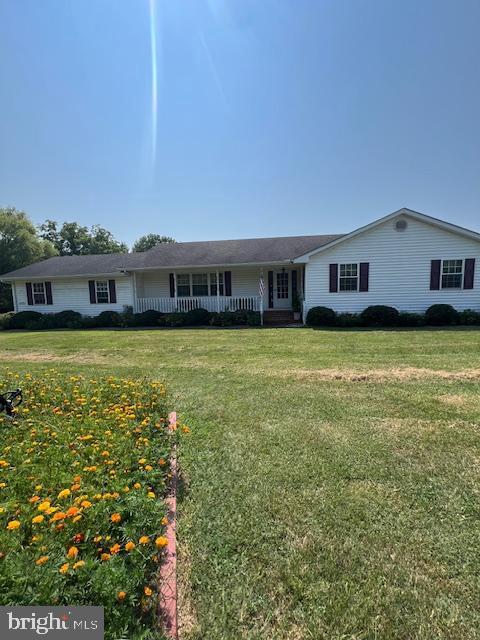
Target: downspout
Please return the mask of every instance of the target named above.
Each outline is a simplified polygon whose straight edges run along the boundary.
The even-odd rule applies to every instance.
[[[216,274],[216,283],[217,303],[217,312],[220,313],[220,292],[219,294],[220,289],[219,276],[219,272],[217,269]]]

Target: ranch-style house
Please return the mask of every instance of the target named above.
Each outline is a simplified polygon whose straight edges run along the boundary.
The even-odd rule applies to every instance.
[[[322,235],[161,244],[143,253],[54,257],[0,276],[1,280],[12,285],[15,311],[32,309],[46,313],[72,309],[86,315],[95,315],[106,309],[120,311],[131,306],[137,313],[151,309],[166,313],[201,308],[211,311],[258,310],[266,319],[287,322],[300,310],[304,319],[309,309],[320,304],[340,312],[358,312],[371,305],[390,305],[401,311],[421,312],[434,303],[449,303],[457,309],[480,309],[480,234],[409,209],[403,208],[350,233],[341,235]]]

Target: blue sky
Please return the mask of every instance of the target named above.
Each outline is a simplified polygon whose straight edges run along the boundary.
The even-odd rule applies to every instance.
[[[185,240],[346,232],[405,205],[471,228],[480,229],[480,37],[480,2],[473,0],[215,0],[0,0],[0,206],[11,205],[27,210],[36,223],[48,218],[104,225],[129,244],[146,232],[157,232]],[[152,32],[154,37],[156,74],[152,84]],[[157,105],[151,91],[157,85]]]

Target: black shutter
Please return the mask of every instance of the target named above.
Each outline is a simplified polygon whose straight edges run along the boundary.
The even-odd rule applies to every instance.
[[[109,295],[110,303],[115,303],[117,302],[116,291],[116,285],[115,280],[110,280],[108,281],[109,289]]]
[[[52,287],[51,282],[46,282],[44,283],[46,296],[46,303],[47,305],[51,305],[53,304],[52,291]]]
[[[273,271],[269,271],[268,274],[268,300],[269,308],[273,308],[273,297],[274,299],[273,282],[274,278],[273,277]]]
[[[29,305],[33,305],[33,300],[32,283],[26,281],[27,304]]]
[[[225,271],[224,274],[224,280],[225,296],[231,296],[232,294],[232,277],[231,271]]]
[[[171,298],[175,297],[175,277],[173,273],[171,273],[170,272],[169,277],[170,296]]]
[[[474,289],[474,280],[475,262],[475,258],[465,260],[464,280],[463,289]]]
[[[90,303],[94,305],[97,301],[96,300],[96,296],[95,281],[93,280],[89,280],[88,283],[89,287]]]
[[[367,292],[369,289],[369,262],[365,263],[360,263],[360,274],[359,291],[363,292]]]
[[[297,294],[297,288],[298,290],[297,281],[298,275],[296,270],[293,270],[292,273],[292,286],[291,284],[292,290],[292,301]]]
[[[330,264],[329,267],[329,292],[338,292],[338,264]]]
[[[430,286],[430,290],[440,290],[440,278],[441,260],[431,260]]]

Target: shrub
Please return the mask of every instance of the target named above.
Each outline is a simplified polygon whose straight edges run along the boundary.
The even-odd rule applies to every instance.
[[[457,324],[460,318],[458,313],[450,304],[434,304],[427,309],[425,313],[426,324],[437,326]]]
[[[411,327],[420,326],[425,324],[425,318],[423,314],[408,312],[400,312],[398,318],[398,326],[405,327]]]
[[[122,325],[122,316],[118,312],[111,310],[106,310],[102,312],[97,316],[95,318],[94,316],[95,326],[100,327],[117,327]]]
[[[154,327],[152,326],[164,325],[165,314],[155,310],[148,310],[141,313],[135,314],[133,316],[133,324],[130,326]]]
[[[467,309],[459,313],[459,323],[463,325],[480,325],[480,312],[471,309]]]
[[[80,313],[72,310],[66,310],[54,314],[53,318],[56,328],[77,328],[81,326],[82,317]]]
[[[353,313],[342,313],[337,315],[337,322],[338,326],[345,328],[350,328],[362,326],[362,320],[359,314]]]
[[[21,311],[11,316],[9,322],[9,329],[23,329],[28,328],[27,324],[28,325],[35,322],[39,322],[42,318],[42,314],[38,312],[34,311]]]
[[[211,315],[206,309],[201,308],[197,308],[189,311],[185,314],[185,326],[204,326],[209,325],[210,321]]]
[[[306,320],[307,325],[312,326],[334,326],[337,322],[337,315],[335,311],[329,308],[321,306],[317,306],[310,309],[308,312]]]
[[[172,313],[165,316],[164,320],[165,326],[174,327],[185,326],[186,313],[182,312],[175,312],[177,313]]]
[[[250,311],[247,312],[246,320],[246,324],[249,326],[259,326],[261,322],[260,312]]]
[[[0,330],[6,330],[10,328],[10,320],[13,316],[15,312],[9,312],[1,314],[0,315]]]
[[[362,321],[365,326],[394,326],[398,324],[399,314],[398,310],[392,307],[383,305],[374,305],[368,307],[361,312],[360,316]]]

